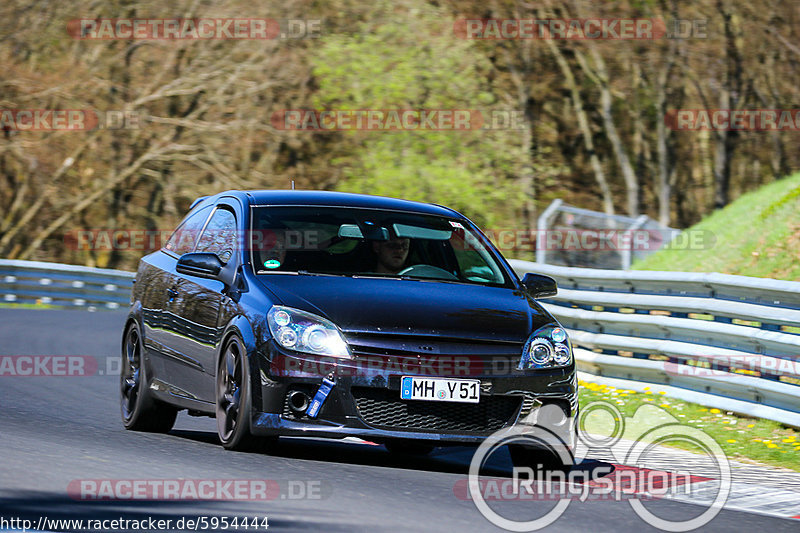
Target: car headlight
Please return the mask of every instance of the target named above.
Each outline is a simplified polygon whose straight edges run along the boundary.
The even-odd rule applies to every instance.
[[[300,310],[282,306],[273,306],[266,315],[270,331],[276,342],[283,348],[306,353],[345,358],[353,358],[341,332],[332,322],[319,316]]]
[[[573,359],[571,346],[565,330],[558,326],[546,326],[534,332],[526,343],[517,370],[528,370],[540,368],[549,368],[571,365]]]

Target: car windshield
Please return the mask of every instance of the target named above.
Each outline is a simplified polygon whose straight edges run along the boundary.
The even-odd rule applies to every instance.
[[[291,273],[348,276],[374,276],[495,285],[510,285],[510,279],[479,236],[462,221],[445,217],[387,210],[308,206],[274,207],[258,206],[253,208],[250,242],[256,274]]]

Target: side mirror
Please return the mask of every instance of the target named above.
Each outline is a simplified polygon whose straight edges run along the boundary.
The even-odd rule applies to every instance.
[[[218,279],[221,271],[224,266],[221,260],[215,253],[189,253],[185,254],[180,257],[176,266],[176,271],[179,273],[209,279]]]
[[[522,283],[527,292],[532,296],[536,298],[540,297],[555,296],[557,293],[557,282],[551,277],[544,275],[532,273],[527,273],[523,278]]]

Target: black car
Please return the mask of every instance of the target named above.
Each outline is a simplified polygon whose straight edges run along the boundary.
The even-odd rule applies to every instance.
[[[425,452],[436,446],[477,443],[500,429],[534,422],[544,406],[558,407],[557,424],[568,424],[572,436],[578,408],[575,363],[565,330],[534,298],[556,294],[553,278],[528,273],[522,281],[472,221],[450,208],[376,196],[314,191],[231,191],[199,199],[162,249],[140,260],[122,344],[121,402],[123,422],[127,429],[166,432],[172,428],[178,411],[186,408],[190,414],[216,416],[220,442],[229,449],[246,448],[271,436],[360,437],[403,452]],[[515,462],[528,462],[537,452],[521,446],[511,450]]]

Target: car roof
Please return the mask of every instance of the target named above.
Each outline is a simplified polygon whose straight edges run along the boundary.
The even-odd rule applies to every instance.
[[[296,205],[333,206],[395,210],[425,214],[461,218],[466,218],[456,211],[446,207],[433,204],[372,195],[327,191],[289,190],[253,190],[241,191],[234,190],[223,192],[213,196],[199,198],[191,205],[194,207],[201,204],[208,205],[225,196],[238,198],[244,205]]]

